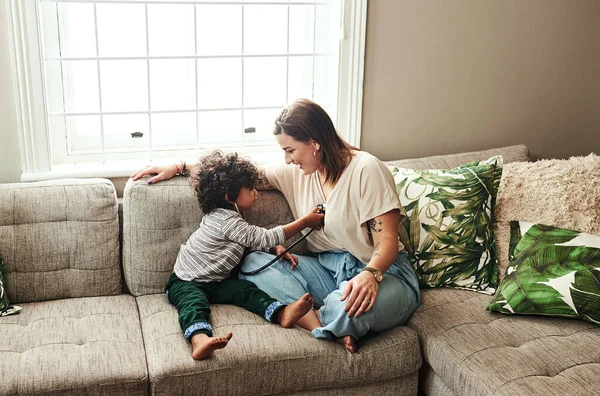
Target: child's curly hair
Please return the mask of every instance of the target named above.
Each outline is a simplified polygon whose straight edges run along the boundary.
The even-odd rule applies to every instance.
[[[201,208],[204,213],[208,213],[216,208],[221,208],[232,209],[234,206],[226,200],[226,194],[230,202],[237,200],[240,191],[242,187],[253,189],[258,177],[258,169],[248,159],[241,157],[236,153],[229,153],[225,154],[219,150],[216,150],[199,158],[196,170],[191,176],[190,182],[198,199]]]

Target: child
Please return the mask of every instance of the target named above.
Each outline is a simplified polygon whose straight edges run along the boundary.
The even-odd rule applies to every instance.
[[[192,345],[192,358],[199,360],[209,357],[215,349],[224,348],[233,335],[230,331],[225,337],[214,337],[208,320],[210,313],[209,303],[233,304],[244,308],[286,328],[292,327],[313,307],[313,301],[308,293],[293,303],[287,306],[272,298],[247,280],[229,278],[232,270],[240,263],[245,247],[260,249],[275,247],[274,252],[280,252],[284,241],[307,227],[318,228],[322,224],[323,214],[312,212],[294,222],[268,230],[248,224],[238,212],[252,207],[258,195],[254,188],[258,175],[258,170],[249,160],[239,157],[236,153],[226,154],[216,151],[200,159],[191,181],[204,214],[200,226],[181,247],[172,273],[165,288],[169,302],[178,309],[179,321],[185,337]]]

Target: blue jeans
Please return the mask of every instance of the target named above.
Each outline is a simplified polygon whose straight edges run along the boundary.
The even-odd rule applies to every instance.
[[[312,296],[319,311],[319,318],[322,326],[311,331],[314,337],[328,339],[349,335],[358,340],[370,331],[382,331],[405,323],[420,304],[420,294],[418,280],[408,260],[406,252],[399,252],[394,262],[386,272],[380,285],[376,302],[369,312],[363,314],[357,318],[349,318],[344,309],[347,301],[340,301],[344,289],[348,281],[358,274],[365,265],[349,253],[342,251],[332,251],[317,254],[313,257],[305,256],[298,256],[298,265],[292,271],[289,262],[280,260],[256,275],[245,276],[240,273],[239,278],[250,280],[272,297],[286,304],[290,304],[307,292]],[[275,256],[262,252],[254,252],[245,257],[242,263],[242,270],[248,272],[258,268],[270,261]]]

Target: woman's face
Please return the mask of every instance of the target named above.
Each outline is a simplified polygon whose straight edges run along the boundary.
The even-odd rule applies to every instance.
[[[276,140],[285,153],[285,158],[286,164],[293,164],[299,167],[305,175],[309,175],[322,168],[321,162],[315,157],[314,153],[319,149],[319,145],[311,139],[309,142],[304,142],[298,141],[282,132],[281,134],[276,135]]]

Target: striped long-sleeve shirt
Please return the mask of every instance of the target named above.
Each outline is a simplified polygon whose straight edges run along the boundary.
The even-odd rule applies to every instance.
[[[218,208],[203,216],[200,226],[181,247],[175,264],[174,271],[178,278],[188,281],[205,282],[221,281],[228,278],[233,268],[239,264],[246,246],[256,250],[272,247],[285,242],[283,227],[279,226],[269,230],[249,224],[236,212],[232,210]]]

